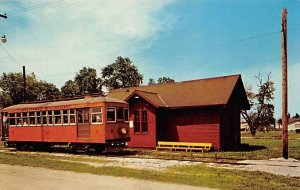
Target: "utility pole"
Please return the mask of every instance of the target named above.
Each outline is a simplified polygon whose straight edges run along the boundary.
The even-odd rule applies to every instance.
[[[23,66],[23,102],[26,102],[27,98],[26,95],[27,97],[26,92],[26,79],[25,66]]]
[[[5,14],[0,14],[0,17],[7,19],[7,15]]]
[[[5,35],[1,37],[1,39],[2,43],[6,43],[7,41],[6,36]],[[0,14],[0,17],[7,19],[7,15],[6,14],[2,15],[4,14]]]
[[[288,92],[287,85],[288,81],[287,74],[287,12],[286,8],[283,8],[282,13],[282,123],[283,131],[282,135],[283,141],[283,158],[288,159],[288,116],[287,118],[288,112]]]

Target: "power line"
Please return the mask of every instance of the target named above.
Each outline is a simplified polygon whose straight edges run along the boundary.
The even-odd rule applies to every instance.
[[[36,9],[48,6],[54,4],[64,1],[62,0],[57,0],[53,1],[50,1],[42,3],[28,7],[24,8],[14,12],[10,12],[5,15],[10,16],[11,16],[19,14],[30,11]]]
[[[19,66],[22,67],[22,65],[10,54],[4,46],[0,43],[0,45],[4,51],[13,61],[15,63]]]
[[[202,47],[196,50],[192,50],[179,53],[182,55],[183,54],[193,53],[191,52],[202,50],[213,48],[215,48],[219,47],[233,44],[255,39],[260,38],[266,37],[269,36],[280,33],[282,31],[277,31],[275,32],[267,33],[259,35],[257,35],[245,38],[235,40],[227,42],[220,43],[211,45],[204,47]],[[134,62],[147,62],[153,60],[159,59],[167,56],[158,56],[160,57],[155,57],[151,58],[141,59]]]
[[[212,48],[216,48],[219,47],[233,44],[237,43],[241,43],[247,41],[259,38],[262,38],[280,33],[282,32],[280,31],[274,31],[276,32],[272,32],[258,35],[248,37],[235,40],[227,42],[225,42],[217,44],[211,45],[197,49],[198,50],[192,50],[180,53],[181,55],[191,53],[195,51],[203,50]],[[165,57],[169,57],[167,56],[159,56],[157,57],[153,57],[142,59],[135,61],[135,63],[142,62],[146,62],[159,59]],[[72,74],[78,73],[76,72],[69,72],[67,73],[63,73],[51,75],[43,76],[41,77],[43,78],[47,77],[47,78],[51,77],[62,76]],[[102,69],[100,68],[96,68],[96,70]]]

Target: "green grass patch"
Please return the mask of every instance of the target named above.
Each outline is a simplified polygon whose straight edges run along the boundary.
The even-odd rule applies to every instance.
[[[242,131],[241,134],[242,137],[260,138],[268,138],[275,139],[273,138],[282,139],[282,131],[279,131],[275,130],[277,131],[261,132],[262,131],[257,132],[255,136],[252,136],[249,131]],[[298,139],[300,139],[300,134],[298,134],[294,131],[289,131],[288,134],[288,138],[292,140],[293,138],[293,140]]]
[[[300,189],[300,179],[283,177],[261,172],[250,172],[234,170],[229,170],[216,168],[212,168],[202,165],[183,167],[175,167],[165,171],[152,171],[140,170],[117,167],[95,167],[80,163],[75,163],[68,161],[55,160],[52,156],[33,154],[5,153],[0,153],[0,163],[27,166],[40,167],[58,170],[72,171],[76,172],[103,175],[125,177],[148,180],[184,184],[196,186],[202,186],[223,189]]]

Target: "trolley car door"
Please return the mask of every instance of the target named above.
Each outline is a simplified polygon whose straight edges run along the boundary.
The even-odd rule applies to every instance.
[[[77,135],[78,137],[89,138],[90,136],[90,129],[89,112],[89,108],[83,108],[81,109],[77,109]]]

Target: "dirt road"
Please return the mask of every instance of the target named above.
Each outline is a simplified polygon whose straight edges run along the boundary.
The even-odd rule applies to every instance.
[[[102,176],[84,173],[78,173],[66,171],[59,171],[41,168],[22,166],[0,164],[0,190],[41,190],[39,189],[48,190],[86,190],[84,189],[93,190],[139,190],[183,190],[209,190],[209,188],[204,188],[182,185],[166,183],[154,182],[120,177]]]

